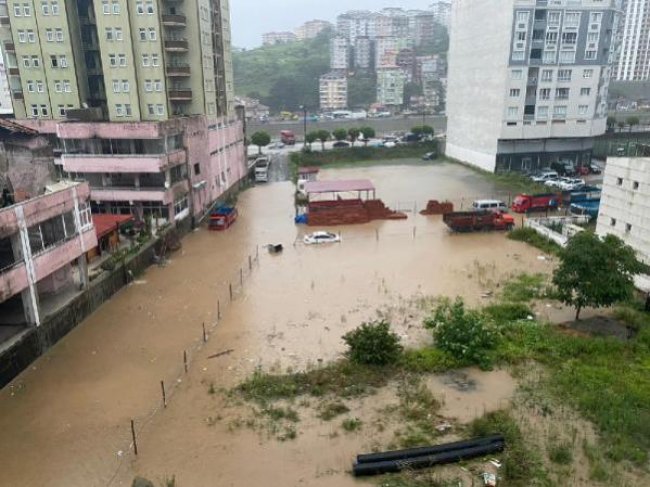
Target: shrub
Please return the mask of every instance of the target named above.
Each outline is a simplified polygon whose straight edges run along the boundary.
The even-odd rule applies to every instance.
[[[395,363],[401,357],[402,347],[399,342],[399,337],[390,331],[390,324],[384,320],[367,323],[364,323],[358,328],[344,335],[343,339],[349,348],[347,355],[351,361],[358,364],[375,365],[387,365]]]
[[[352,432],[357,430],[361,428],[362,424],[362,421],[357,418],[348,418],[344,420],[343,419],[342,425],[343,429],[347,432]]]
[[[501,303],[488,306],[483,309],[483,313],[497,324],[501,324],[514,321],[528,319],[529,316],[535,316],[527,304],[519,303]]]
[[[446,300],[442,301],[435,310],[433,316],[425,321],[425,326],[433,330],[433,334],[437,347],[449,353],[460,362],[467,364],[476,364],[483,368],[491,367],[489,351],[496,347],[498,334],[491,320],[485,315],[475,310],[466,309],[464,302],[460,297],[453,302]]]

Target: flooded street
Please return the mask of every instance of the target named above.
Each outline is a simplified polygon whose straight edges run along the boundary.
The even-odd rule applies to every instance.
[[[368,449],[377,438],[372,430],[331,438],[330,425],[314,417],[301,420],[297,439],[280,443],[249,430],[229,431],[227,417],[237,413],[232,406],[225,408],[221,394],[208,394],[208,387],[230,388],[249,376],[255,367],[301,368],[338,358],[344,349],[341,336],[365,320],[387,315],[407,346],[427,342],[429,335],[418,326],[421,318],[412,311],[419,296],[461,295],[474,305],[482,301],[481,295],[512,272],[550,272],[551,263],[538,259],[539,251],[497,233],[450,235],[440,218],[416,214],[430,198],[468,204],[476,197],[508,193],[474,172],[453,164],[425,165],[420,164],[323,170],[319,179],[371,179],[377,188],[377,196],[394,209],[410,210],[408,221],[378,221],[366,225],[335,228],[342,233],[342,244],[306,247],[300,241],[307,228],[294,225],[293,184],[285,182],[259,186],[239,195],[239,221],[225,233],[198,231],[190,234],[165,268],[153,267],[109,301],[0,393],[0,452],[3,486],[81,487],[129,484],[136,473],[156,480],[174,474],[180,487],[271,485],[293,486],[358,485],[345,471],[359,449]],[[139,432],[137,461],[130,448],[130,419],[134,419]],[[286,250],[279,255],[268,254],[263,245],[281,242]],[[161,410],[161,379],[168,386],[168,408]],[[200,348],[203,322],[210,331],[208,344]],[[190,350],[188,375],[183,372],[183,350]],[[223,317],[214,329],[219,303]],[[234,301],[229,304],[229,285],[234,287]],[[367,408],[376,406],[372,397],[365,399]],[[471,409],[463,405],[464,419]],[[208,356],[231,351],[214,359]]]

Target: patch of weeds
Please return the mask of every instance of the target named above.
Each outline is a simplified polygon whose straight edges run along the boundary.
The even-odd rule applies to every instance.
[[[631,329],[638,333],[642,328],[650,326],[650,319],[645,312],[629,307],[616,307],[613,314],[616,319],[623,322]]]
[[[296,428],[292,425],[288,425],[290,426],[286,426],[281,434],[277,435],[277,439],[280,441],[285,441],[292,440],[297,438],[297,432]]]
[[[422,373],[439,373],[462,367],[464,364],[455,358],[449,353],[443,350],[437,348],[427,347],[429,348],[415,349],[405,351],[401,360],[401,366],[409,372]]]
[[[444,478],[436,474],[429,472],[422,472],[406,471],[398,474],[382,477],[381,487],[457,487],[463,483],[459,478]]]
[[[345,404],[340,401],[335,401],[333,402],[329,402],[321,406],[320,411],[318,415],[319,418],[325,421],[329,421],[342,414],[349,412],[349,408]]]
[[[347,432],[353,432],[358,430],[361,429],[362,425],[362,421],[360,419],[356,418],[347,418],[342,421],[341,425],[343,429]]]
[[[500,303],[487,306],[483,309],[483,313],[491,318],[497,324],[520,320],[525,320],[534,315],[533,312],[527,304],[523,303],[517,303],[510,302],[506,303]]]
[[[508,237],[509,239],[527,243],[539,249],[548,254],[556,255],[560,252],[561,248],[558,244],[540,235],[533,228],[517,228],[508,233]]]
[[[261,413],[269,418],[274,421],[279,421],[284,420],[292,422],[296,422],[300,421],[297,411],[287,407],[288,408],[269,406],[263,409],[262,409]]]
[[[162,487],[176,487],[176,480],[175,475],[170,476],[172,477],[166,477],[163,481],[162,485],[164,486]]]
[[[397,394],[400,400],[400,405],[399,410],[402,417],[407,421],[415,422],[430,421],[435,415],[440,408],[440,403],[422,381],[420,377],[414,376],[409,376],[399,384]]]
[[[545,286],[545,276],[542,274],[530,274],[522,273],[509,280],[504,284],[501,295],[502,299],[506,302],[515,303],[522,303],[529,302],[535,299],[542,297]]]
[[[585,439],[583,443],[583,451],[586,457],[589,461],[589,476],[590,480],[604,483],[609,482],[613,479],[612,468],[607,462],[604,457],[604,452],[598,447]]]
[[[532,446],[527,444],[521,431],[516,421],[508,411],[501,410],[487,414],[469,424],[468,430],[471,436],[483,436],[500,433],[505,437],[506,449],[501,455],[503,467],[501,473],[509,486],[519,487],[535,485],[551,485],[541,458]]]
[[[553,443],[549,445],[548,452],[548,456],[551,461],[552,462],[559,465],[570,465],[573,461],[573,448],[570,442],[560,442],[558,443]]]
[[[214,385],[214,383],[210,383],[209,387],[208,388],[208,394],[212,395],[216,394],[216,389]]]

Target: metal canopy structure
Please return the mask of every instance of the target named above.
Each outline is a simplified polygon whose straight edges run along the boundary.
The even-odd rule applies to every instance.
[[[331,194],[336,198],[341,199],[339,193],[357,192],[359,200],[361,197],[361,193],[366,192],[366,199],[370,199],[372,192],[372,199],[375,199],[375,188],[372,182],[366,179],[358,180],[328,180],[310,181],[305,184],[305,191],[309,200],[315,195]]]

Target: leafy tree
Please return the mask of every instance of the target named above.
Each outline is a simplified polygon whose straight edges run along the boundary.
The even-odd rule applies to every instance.
[[[403,104],[405,108],[409,106],[411,101],[411,97],[416,96],[423,96],[423,89],[422,85],[413,82],[409,82],[405,84],[404,89],[403,100]]]
[[[251,144],[258,146],[259,155],[262,153],[262,148],[270,144],[271,140],[270,136],[267,132],[259,131],[254,133],[251,137]]]
[[[422,128],[422,132],[424,135],[428,135],[432,136],[434,134],[434,130],[432,126],[426,125],[424,125],[420,128]]]
[[[366,145],[367,147],[368,140],[375,137],[376,135],[374,128],[370,127],[362,127],[359,129],[364,139],[364,145]]]
[[[610,116],[607,117],[607,126],[609,130],[613,130],[616,125],[617,121],[616,117],[610,115]]]
[[[338,141],[342,141],[346,139],[348,134],[347,130],[343,128],[337,128],[339,129],[335,129],[332,133],[333,137]]]
[[[396,362],[399,358],[403,349],[400,343],[399,336],[390,331],[390,325],[387,321],[382,320],[368,323],[364,323],[358,328],[344,335],[343,339],[349,348],[347,354],[351,361],[356,363],[370,365],[388,365]]]
[[[352,143],[352,147],[354,144],[359,137],[361,131],[357,128],[352,127],[347,132],[349,136]]]
[[[377,87],[377,81],[374,75],[355,74],[348,79],[348,105],[351,107],[362,107],[366,108],[376,101]]]
[[[554,272],[553,282],[557,288],[558,300],[576,308],[575,320],[579,320],[581,309],[586,306],[599,307],[608,306],[631,297],[634,289],[633,275],[641,271],[642,267],[636,257],[635,251],[615,235],[607,235],[602,239],[591,232],[583,231],[572,237],[566,248],[562,249],[559,254],[560,264]]]
[[[321,142],[322,146],[322,150],[326,149],[325,148],[325,143],[330,137],[330,132],[326,130],[322,129],[317,131],[317,139]]]
[[[622,130],[625,126],[625,122],[621,120],[622,121],[618,121],[617,124],[619,128],[620,131],[622,131]]]
[[[313,143],[314,142],[319,139],[318,135],[319,135],[317,131],[307,132],[305,139],[307,144],[309,144],[310,151]]]
[[[639,117],[635,116],[631,116],[626,119],[627,124],[629,125],[630,131],[631,132],[633,128],[634,127],[640,124],[640,120]]]

